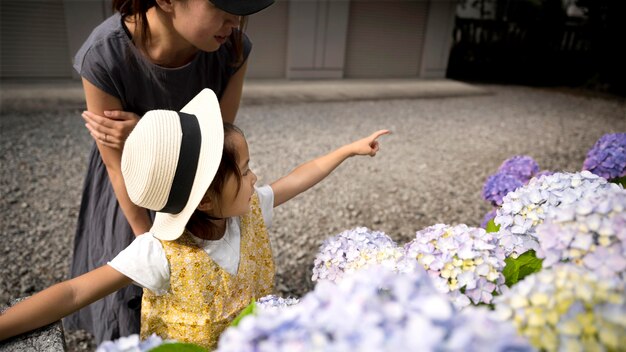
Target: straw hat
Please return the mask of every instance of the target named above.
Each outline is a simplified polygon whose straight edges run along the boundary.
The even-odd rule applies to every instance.
[[[223,127],[219,104],[215,94],[209,89],[204,89],[179,112],[167,110],[151,110],[142,117],[125,142],[121,163],[122,173],[130,199],[139,206],[156,211],[156,216],[150,232],[157,238],[164,240],[175,240],[182,234],[189,219],[209,188],[221,161],[223,146]]]

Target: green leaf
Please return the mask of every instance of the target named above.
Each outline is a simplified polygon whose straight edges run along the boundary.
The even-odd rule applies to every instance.
[[[506,264],[503,270],[503,274],[505,278],[505,283],[509,288],[513,285],[518,282],[519,276],[519,265],[517,261],[510,257],[505,259]]]
[[[524,279],[527,276],[540,271],[542,267],[542,259],[537,258],[534,250],[530,250],[515,258],[510,257],[505,259],[506,266],[503,270],[503,274],[505,278],[505,284],[509,287]]]
[[[231,323],[230,326],[237,326],[243,318],[249,315],[257,313],[256,312],[256,303],[253,299],[250,304],[243,309]]]
[[[175,342],[177,343],[166,343],[149,350],[151,352],[208,352],[208,350],[200,346],[194,344],[188,343],[181,343]]]
[[[490,219],[486,226],[486,231],[487,233],[498,232],[500,228],[500,225],[496,225],[494,221],[494,219]]]
[[[626,176],[622,176],[624,177],[615,178],[610,180],[610,182],[615,183],[621,185],[622,185],[622,187],[626,188]]]

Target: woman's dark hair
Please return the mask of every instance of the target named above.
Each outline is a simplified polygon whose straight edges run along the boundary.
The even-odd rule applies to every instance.
[[[211,184],[204,197],[203,201],[209,198],[212,203],[217,205],[216,209],[220,207],[220,201],[223,189],[226,182],[230,176],[235,176],[237,183],[237,191],[235,197],[240,190],[242,182],[242,175],[237,163],[238,158],[239,158],[233,136],[237,135],[244,136],[243,132],[237,127],[230,123],[224,122],[224,144],[222,158],[220,164]],[[197,235],[201,233],[210,235],[214,233],[214,229],[210,221],[211,217],[204,213],[196,209],[187,224],[186,228],[193,233]]]
[[[156,0],[112,0],[112,10],[120,13],[122,17],[132,17],[136,25],[136,30],[139,30],[139,41],[134,43],[141,49],[145,50],[147,44],[150,40],[149,26],[146,14],[148,10],[156,5]],[[243,63],[244,45],[243,41],[244,37],[243,35],[247,22],[247,16],[242,16],[240,20],[239,30],[233,30],[229,39],[232,44],[232,48],[233,60],[230,64],[237,67]],[[133,42],[137,39],[133,37]]]

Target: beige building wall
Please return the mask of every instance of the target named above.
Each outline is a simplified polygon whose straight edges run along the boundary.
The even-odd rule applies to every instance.
[[[445,77],[456,8],[456,0],[276,0],[275,4],[260,13],[250,16],[247,31],[254,45],[248,68],[247,78],[296,79],[388,78],[438,78]],[[110,8],[111,0],[0,0],[1,79],[79,78],[72,68],[72,58],[93,28],[112,13]]]
[[[425,1],[390,0],[364,1],[355,0],[350,3],[350,23],[348,31],[345,71],[345,76],[351,78],[368,78],[391,77],[395,78],[418,77],[423,47],[429,2]]]

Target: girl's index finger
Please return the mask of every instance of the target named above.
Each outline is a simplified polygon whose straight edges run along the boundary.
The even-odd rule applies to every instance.
[[[380,136],[389,134],[393,133],[389,130],[388,130],[384,129],[386,130],[381,130],[374,132],[371,136],[373,140],[375,140],[379,138]]]

